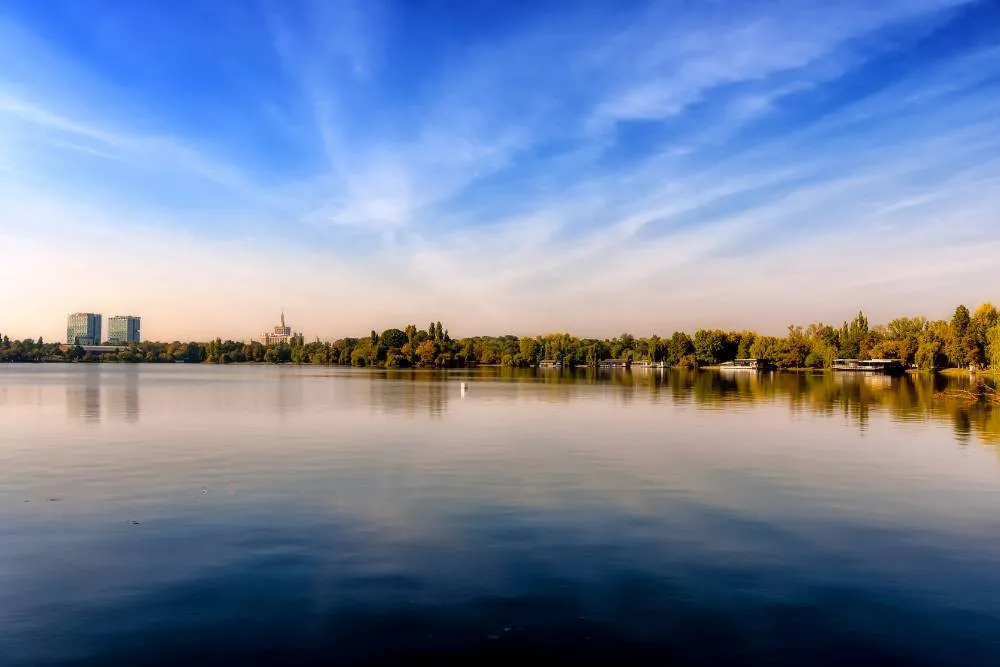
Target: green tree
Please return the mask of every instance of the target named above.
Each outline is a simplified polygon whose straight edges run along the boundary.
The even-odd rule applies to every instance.
[[[204,349],[197,342],[189,342],[185,351],[184,359],[189,363],[199,363],[204,360]]]
[[[369,354],[370,349],[364,349],[359,346],[352,351],[351,356],[351,365],[363,367],[371,365],[371,360]]]
[[[946,349],[951,337],[951,329],[949,323],[945,321],[935,321],[930,323],[921,333],[915,357],[915,362],[918,367],[924,370],[932,370],[948,366],[948,360]]]
[[[951,322],[951,339],[948,343],[947,353],[950,363],[956,367],[965,367],[970,363],[967,336],[972,319],[968,309],[963,305],[959,305],[954,312]]]
[[[806,360],[811,350],[810,344],[801,327],[789,325],[787,337],[778,342],[774,363],[782,368],[803,368],[806,364]]]
[[[869,332],[869,326],[868,319],[860,310],[855,319],[849,323],[845,321],[840,332],[840,355],[845,358],[860,358]]]
[[[987,345],[987,354],[988,362],[992,370],[996,372],[1000,372],[1000,323],[993,326],[986,335]]]
[[[923,370],[933,370],[938,367],[939,361],[943,356],[941,343],[933,339],[925,339],[919,344],[915,358],[915,362],[918,367]]]
[[[757,336],[754,332],[747,331],[739,333],[739,342],[737,349],[736,358],[740,358],[743,359],[751,357],[751,349]]]
[[[666,345],[666,356],[665,360],[669,366],[674,366],[679,365],[684,357],[694,354],[695,350],[692,340],[686,333],[678,331],[673,333]]]
[[[648,338],[639,339],[637,346],[640,351],[640,355],[643,360],[654,362],[659,362],[664,360],[666,356],[667,341],[660,339],[658,336],[654,335]]]
[[[779,339],[772,336],[757,335],[749,352],[750,358],[762,359],[774,362],[779,358]]]
[[[884,346],[884,356],[888,358],[898,358],[903,364],[908,365],[915,363],[916,354],[922,334],[929,324],[925,317],[901,317],[893,320],[887,325]]]
[[[696,357],[699,363],[703,365],[712,365],[724,362],[725,336],[723,332],[716,330],[706,330],[700,329],[696,331],[693,341]]]
[[[697,357],[693,354],[689,354],[682,357],[678,365],[682,368],[687,369],[698,369],[698,362]]]
[[[988,339],[991,331],[1000,321],[1000,311],[990,303],[984,303],[979,306],[973,316],[966,334],[966,353],[969,363],[979,365],[989,365],[988,348]]]
[[[805,366],[812,368],[830,367],[837,356],[839,344],[839,335],[833,327],[819,322],[809,325],[804,333],[808,341],[809,351],[805,360]]]
[[[422,366],[432,366],[437,359],[439,352],[437,344],[432,340],[428,339],[420,343],[416,350],[416,354]]]
[[[540,359],[541,345],[538,340],[528,337],[522,337],[520,340],[519,351],[519,355],[521,359],[521,365],[532,366],[536,365]]]
[[[379,337],[379,341],[381,345],[388,349],[396,348],[400,349],[410,341],[410,335],[399,329],[394,328],[383,331]]]

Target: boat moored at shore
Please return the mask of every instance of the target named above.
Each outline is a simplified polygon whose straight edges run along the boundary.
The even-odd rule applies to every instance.
[[[720,364],[719,369],[729,371],[750,371],[754,372],[761,371],[770,370],[771,366],[770,362],[766,359],[752,358],[745,358],[743,359],[737,359]]]
[[[872,359],[868,360],[850,359],[835,359],[832,365],[833,371],[850,372],[871,373],[894,374],[902,374],[905,370],[903,364],[897,359]]]

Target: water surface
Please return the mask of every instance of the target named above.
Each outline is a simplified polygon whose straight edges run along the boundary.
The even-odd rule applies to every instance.
[[[1000,663],[1000,414],[943,397],[944,379],[658,372],[374,372],[308,367],[40,365],[0,367],[0,657],[3,665],[373,664],[417,659],[512,662],[529,655],[582,663],[987,665]]]

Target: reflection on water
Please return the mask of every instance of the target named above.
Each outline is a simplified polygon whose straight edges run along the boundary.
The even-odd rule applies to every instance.
[[[436,372],[257,366],[80,365],[0,366],[0,662],[6,667],[51,665],[350,664],[529,662],[529,657],[576,664],[827,665],[987,665],[1000,655],[1000,472],[993,446],[1000,442],[1000,410],[948,398],[946,390],[970,386],[968,378],[678,372],[660,370],[536,372],[497,368]]]
[[[71,417],[78,418],[89,423],[98,423],[101,419],[101,388],[99,368],[95,367],[81,374],[77,381],[66,384],[66,406],[67,414]]]
[[[423,413],[436,418],[444,415],[450,398],[461,398],[461,387],[458,396],[454,396],[455,383],[461,383],[457,379],[450,383],[448,373],[428,373],[416,371],[393,371],[385,373],[372,373],[363,379],[368,385],[368,395],[372,409],[390,414],[399,413],[410,415]],[[387,384],[386,379],[390,379],[394,381]]]
[[[476,397],[478,383],[503,383],[511,396],[517,396],[519,384],[530,388],[530,393],[553,402],[567,402],[587,395],[579,390],[584,385],[600,386],[624,406],[633,401],[667,400],[679,404],[691,403],[702,408],[723,408],[760,403],[786,404],[792,412],[807,410],[819,414],[843,414],[863,429],[875,410],[900,420],[941,419],[953,423],[957,438],[992,443],[1000,442],[1000,408],[968,402],[949,395],[949,390],[968,390],[976,380],[967,376],[950,377],[919,374],[897,377],[879,375],[815,373],[724,373],[649,369],[610,372],[587,369],[572,371],[532,371],[496,368],[443,372],[411,371],[354,371],[283,367],[268,374],[268,383],[260,388],[270,409],[283,417],[303,409],[303,382],[311,378],[332,377],[368,386],[363,398],[352,388],[349,400],[363,400],[373,410],[394,414],[444,416],[451,401],[463,397],[456,389],[462,380],[469,384],[469,397]],[[80,365],[67,372],[65,367],[42,369],[43,388],[50,389],[58,384],[65,396],[66,415],[86,423],[99,423],[103,418],[135,423],[141,416],[140,381],[151,376],[151,369],[127,365],[118,366]],[[17,404],[40,388],[14,385],[0,387],[0,406]],[[180,375],[162,367],[153,370],[157,384],[178,379]],[[233,379],[260,374],[261,368],[228,368]]]
[[[132,423],[137,422],[140,416],[140,398],[139,383],[142,372],[134,365],[107,367],[89,363],[79,371],[66,375],[65,390],[66,413],[68,417],[90,424],[97,424],[104,418]]]
[[[805,410],[818,414],[843,414],[863,430],[870,420],[873,412],[884,413],[894,419],[907,421],[946,420],[955,424],[955,435],[964,442],[973,435],[986,443],[1000,443],[1000,406],[973,403],[955,396],[952,390],[969,390],[976,381],[992,382],[967,376],[951,377],[926,374],[912,374],[900,377],[873,374],[831,373],[752,373],[680,372],[646,370],[635,372],[618,372],[604,380],[612,385],[625,388],[623,396],[632,397],[641,390],[653,399],[666,389],[674,402],[691,401],[699,407],[730,407],[760,403],[786,404],[792,413]],[[579,377],[552,379],[548,381],[579,381]],[[586,374],[587,381],[601,381],[592,374]]]
[[[112,418],[120,418],[127,422],[132,423],[138,421],[140,415],[139,392],[139,386],[140,372],[136,366],[126,366],[119,382],[109,384],[107,388],[107,395],[108,411]]]
[[[911,374],[900,377],[875,374],[832,373],[730,373],[652,369],[604,371],[590,368],[569,371],[486,368],[473,371],[429,372],[425,371],[376,371],[348,375],[353,381],[366,383],[372,408],[391,413],[426,412],[440,417],[447,409],[449,401],[462,397],[454,389],[455,383],[468,382],[470,396],[476,396],[476,382],[498,382],[514,384],[514,397],[517,385],[529,386],[531,395],[541,395],[546,401],[567,401],[587,396],[579,391],[581,385],[594,385],[607,389],[616,400],[626,405],[635,400],[657,401],[666,400],[680,404],[690,403],[703,408],[735,408],[761,403],[786,404],[792,413],[807,410],[816,414],[843,415],[863,430],[875,411],[903,421],[941,420],[953,423],[957,439],[965,443],[974,437],[985,443],[1000,443],[1000,406],[973,403],[950,394],[950,390],[969,390],[976,381],[993,382],[989,379],[922,374]],[[400,382],[386,385],[386,379]]]
[[[280,373],[272,384],[273,390],[274,409],[283,419],[300,410],[303,404],[302,374],[293,371]]]
[[[703,405],[731,402],[757,402],[775,400],[786,403],[792,411],[807,410],[819,414],[843,414],[864,430],[874,412],[886,413],[893,419],[907,421],[946,420],[956,424],[955,434],[962,441],[974,434],[984,443],[1000,442],[1000,410],[992,406],[975,404],[949,395],[948,390],[968,389],[973,381],[968,377],[951,378],[924,374],[899,377],[858,374],[788,374],[776,373],[727,376],[699,373],[691,381],[694,400]]]

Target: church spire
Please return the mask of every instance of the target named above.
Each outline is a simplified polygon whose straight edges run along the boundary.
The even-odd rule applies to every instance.
[[[285,323],[285,318],[283,308],[281,310],[281,315],[280,319],[281,323],[281,327],[284,328],[286,326]]]

